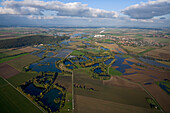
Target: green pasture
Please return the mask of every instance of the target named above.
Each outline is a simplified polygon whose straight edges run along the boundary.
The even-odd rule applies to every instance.
[[[7,57],[0,59],[0,63],[1,63],[14,59],[28,54],[29,53],[25,53],[15,56]]]
[[[31,80],[29,79],[33,79],[32,78],[37,76],[37,73],[26,72],[22,72],[18,74],[14,76],[13,76],[7,80],[10,82],[10,83],[17,87],[18,86],[25,82],[26,81]]]
[[[112,75],[119,76],[123,74],[119,71],[111,67],[109,67],[109,74]]]
[[[1,105],[0,112],[3,113],[31,113],[29,112],[36,113],[42,113],[42,111],[41,111],[32,103],[25,97],[21,94],[15,89],[7,83],[1,78],[0,79],[0,107]]]

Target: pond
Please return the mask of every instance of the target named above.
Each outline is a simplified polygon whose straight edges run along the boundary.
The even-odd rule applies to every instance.
[[[159,85],[163,90],[169,94],[170,94],[170,86],[169,88],[170,83],[168,82],[160,82]]]
[[[66,46],[70,46],[69,42],[67,41],[63,41],[59,43],[60,46],[65,45]]]
[[[41,58],[43,58],[43,56],[45,52],[44,51],[37,54],[33,54]]]
[[[25,93],[35,96],[37,96],[45,89],[41,88],[35,87],[33,83],[29,84],[29,85],[24,88],[26,89],[23,89]]]
[[[72,60],[72,62],[82,62],[86,61],[86,59],[80,58],[77,59],[79,60]]]
[[[57,46],[57,44],[47,44],[47,46]]]
[[[117,53],[125,54],[117,48],[115,49],[119,52]]]
[[[142,70],[143,69],[137,68],[134,69],[138,70]]]
[[[72,66],[70,66],[66,68],[70,69],[74,69],[74,67]]]
[[[126,58],[116,55],[115,56],[116,61],[111,65],[113,66],[117,66],[119,67],[115,69],[119,71],[121,71],[119,72],[125,73],[125,70],[130,68],[132,67],[126,64],[123,64],[123,63]]]
[[[65,65],[71,65],[72,63],[70,61],[66,60],[63,62]]]
[[[47,58],[48,57],[54,56],[54,53],[52,52],[48,52],[47,54]]]
[[[136,72],[132,73],[125,73],[122,75],[130,75],[138,73]]]
[[[82,37],[82,39],[89,39],[86,37]]]
[[[60,90],[56,89],[53,89],[51,90],[45,94],[43,98],[40,100],[42,101],[44,105],[48,106],[51,110],[53,112],[57,111],[59,108],[61,103],[56,104],[54,101],[54,99],[59,98],[61,99],[63,95],[58,93],[60,93]]]
[[[126,62],[130,65],[136,64],[134,62],[126,60]]]
[[[146,83],[143,84],[145,85],[151,85],[153,83],[148,82]]]
[[[60,57],[64,58],[70,54],[73,50],[69,49],[64,49],[60,50],[56,50],[55,52],[59,53],[53,57]]]
[[[114,60],[112,58],[107,60],[103,63],[107,65],[109,64]]]
[[[72,35],[71,34],[71,38],[78,37],[79,36],[80,38],[83,34],[84,35],[88,33],[77,33]]]
[[[152,75],[148,75],[153,78],[158,79],[158,77]]]
[[[99,63],[95,63],[95,64],[88,66],[85,67],[94,67],[99,66]]]
[[[89,43],[82,43],[88,46],[92,44]]]
[[[92,56],[92,57],[97,59],[101,58],[105,58],[109,56],[107,55],[105,56]]]
[[[98,68],[94,69],[94,72],[96,73],[100,73],[104,72],[100,69],[102,68]]]
[[[41,72],[61,72],[61,70],[57,69],[55,65],[55,62],[61,59],[57,58],[46,58],[40,61],[41,62],[31,64],[29,67],[32,71]]]
[[[163,67],[170,68],[170,66],[157,62],[153,60],[148,59],[140,57],[139,58],[140,60],[144,62],[154,66],[156,66],[160,67],[158,66]]]
[[[87,57],[88,56],[83,56],[85,59],[90,60],[92,61],[93,60]]]
[[[108,51],[106,50],[110,50],[108,48],[100,47],[102,49]]]
[[[105,77],[110,77],[110,75],[100,75],[98,76]]]
[[[51,81],[47,80],[44,82],[45,84],[50,82]]]

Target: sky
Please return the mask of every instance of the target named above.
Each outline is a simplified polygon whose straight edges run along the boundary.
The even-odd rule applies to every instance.
[[[0,25],[14,25],[18,26],[22,25],[27,26],[39,25],[44,26],[82,26],[86,27],[90,26],[123,27],[144,27],[157,28],[170,27],[170,0],[0,0]]]

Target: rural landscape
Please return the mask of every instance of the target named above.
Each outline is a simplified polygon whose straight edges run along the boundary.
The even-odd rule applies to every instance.
[[[0,0],[0,113],[170,113],[170,0]]]
[[[135,111],[141,113],[159,113],[164,112],[168,113],[170,111],[169,106],[170,102],[169,100],[170,92],[169,88],[170,82],[170,65],[169,42],[170,36],[168,31],[137,29],[93,28],[84,28],[78,29],[72,28],[68,29],[44,28],[21,28],[0,28],[1,35],[0,36],[0,58],[0,67],[1,85],[0,92],[1,99],[0,103],[2,112],[29,112],[30,110],[34,112],[56,112],[67,113],[71,112],[80,113],[92,113],[96,112],[100,113],[107,112],[131,113]]]

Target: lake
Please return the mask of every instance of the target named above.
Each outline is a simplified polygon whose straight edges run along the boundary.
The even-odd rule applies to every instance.
[[[29,67],[32,71],[41,72],[61,72],[61,69],[60,71],[57,67],[56,69],[55,62],[61,59],[58,58],[46,58],[40,61],[41,62],[31,64]]]
[[[45,89],[41,88],[35,87],[33,83],[30,83],[29,85],[24,88],[26,89],[23,89],[25,93],[35,96],[41,95],[39,94]]]
[[[59,94],[60,92],[61,91],[57,89],[53,89],[51,90],[45,94],[43,98],[40,100],[42,101],[44,105],[48,106],[51,110],[53,112],[57,111],[59,108],[61,103],[56,104],[54,101],[54,99],[59,98],[61,99],[62,95],[63,94]]]

